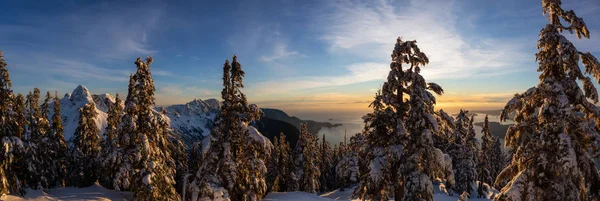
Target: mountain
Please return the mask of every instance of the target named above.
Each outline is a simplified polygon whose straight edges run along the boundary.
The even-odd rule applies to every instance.
[[[508,129],[511,125],[503,125],[497,122],[489,122],[488,124],[490,132],[492,135],[498,137],[502,140],[503,140],[505,136]],[[483,126],[483,122],[479,122],[477,123],[474,124],[481,127]]]
[[[91,101],[96,104],[96,111],[98,114],[95,119],[96,120],[96,124],[101,130],[102,135],[107,124],[106,118],[107,120],[108,104],[114,104],[114,98],[108,94],[98,95],[92,95],[86,87],[80,85],[71,93],[65,94],[63,98],[59,100],[61,109],[61,114],[63,122],[65,140],[70,141],[74,134],[79,121],[80,114],[78,110]],[[49,118],[51,118],[54,112],[52,109],[50,111]],[[54,103],[52,101],[49,108],[53,108]]]
[[[165,115],[169,118],[171,127],[181,133],[183,139],[188,145],[194,142],[201,140],[206,136],[210,134],[210,130],[212,129],[214,120],[221,106],[221,102],[215,99],[209,99],[204,101],[199,99],[195,99],[190,102],[183,104],[179,104],[163,107],[156,107],[157,112],[163,109],[166,111]]]
[[[209,99],[205,100],[195,99],[187,103],[168,106],[160,106],[154,108],[156,115],[160,115],[160,111],[164,110],[172,128],[180,133],[184,142],[189,145],[195,142],[202,140],[205,136],[209,135],[215,118],[218,114],[222,103],[216,99]],[[68,93],[60,100],[65,139],[70,140],[73,136],[79,120],[79,108],[90,102],[94,102],[96,106],[96,124],[103,135],[107,122],[107,115],[110,104],[115,104],[115,98],[109,94],[92,94],[86,87],[79,85],[72,93]],[[280,110],[267,108],[263,108],[264,116],[258,121],[253,123],[259,133],[272,140],[282,132],[286,135],[286,139],[294,146],[298,139],[301,122],[306,122],[309,132],[316,134],[320,129],[325,127],[330,128],[340,126],[342,124],[333,124],[326,122],[318,122],[310,120],[302,120],[296,117],[291,117],[286,113]],[[49,119],[54,114],[51,110]],[[54,107],[52,102],[50,108]]]
[[[342,126],[342,124],[332,124],[328,122],[318,122],[311,120],[303,120],[298,118],[294,116],[291,117],[286,113],[282,111],[277,109],[267,108],[261,108],[264,113],[264,116],[267,117],[277,120],[286,122],[294,126],[299,130],[300,130],[300,124],[304,122],[307,124],[308,133],[317,134],[322,127],[331,128],[335,127]]]
[[[259,121],[255,123],[254,127],[255,127],[266,137],[273,141],[275,137],[278,137],[280,133],[284,133],[286,140],[290,143],[291,147],[295,147],[300,135],[300,131],[296,127],[289,123],[284,121],[277,120],[267,116],[263,116]]]

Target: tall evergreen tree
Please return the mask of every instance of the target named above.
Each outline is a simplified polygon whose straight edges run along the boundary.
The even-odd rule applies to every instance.
[[[19,174],[18,164],[19,156],[23,154],[24,150],[23,144],[21,140],[21,135],[22,131],[20,129],[22,122],[19,121],[18,107],[11,89],[12,85],[9,73],[7,68],[7,64],[4,59],[2,51],[0,54],[0,138],[2,145],[0,148],[0,197],[7,194],[14,193],[24,194],[22,182],[18,176]]]
[[[44,123],[45,118],[43,118],[40,110],[39,104],[40,92],[38,88],[34,88],[34,91],[29,93],[27,97],[27,124],[24,137],[26,144],[26,158],[27,176],[26,181],[29,187],[33,189],[43,189],[47,182],[44,176],[42,167],[43,163],[42,157],[38,155],[40,153],[39,149],[39,145],[42,139],[45,136]]]
[[[68,146],[65,140],[60,107],[60,100],[58,97],[58,92],[55,92],[55,95],[53,105],[53,111],[51,127],[50,131],[51,133],[50,139],[51,143],[51,150],[52,166],[51,164],[52,169],[51,173],[53,176],[51,182],[52,186],[58,186],[62,187],[66,186],[67,174],[67,160]]]
[[[332,153],[332,149],[329,142],[326,139],[324,134],[323,136],[320,148],[320,155],[319,153],[320,163],[319,161],[320,168],[319,168],[321,173],[319,181],[320,185],[319,192],[327,192],[334,189],[335,175],[333,174],[332,161],[333,163]]]
[[[137,72],[131,77],[128,97],[126,101],[125,114],[119,127],[119,145],[122,145],[120,151],[124,158],[117,176],[116,181],[117,186],[122,185],[126,190],[129,186],[137,200],[166,200],[177,199],[178,196],[175,189],[175,168],[173,165],[171,152],[169,148],[170,142],[166,132],[162,132],[160,124],[161,118],[153,111],[154,103],[154,96],[155,88],[151,73],[150,66],[153,61],[153,57],[149,57],[144,61],[138,57],[135,63],[137,67]]]
[[[120,150],[118,134],[118,127],[121,122],[122,118],[123,108],[121,98],[120,100],[119,95],[117,92],[115,99],[115,103],[110,105],[109,106],[107,121],[107,125],[104,134],[104,143],[102,143],[102,158],[101,156],[102,164],[102,171],[99,179],[102,185],[106,188],[111,189],[115,189],[118,184],[114,179],[119,171],[120,164],[122,156],[120,154]]]
[[[53,151],[54,143],[52,139],[51,127],[49,119],[50,109],[50,103],[52,99],[51,93],[48,91],[44,100],[40,108],[42,116],[38,117],[39,121],[39,133],[40,137],[37,143],[37,156],[39,157],[38,172],[41,176],[41,185],[42,189],[47,190],[52,187],[56,186],[56,181],[58,174],[54,172],[57,169],[53,166],[54,164]]]
[[[101,171],[99,161],[101,150],[100,146],[102,139],[100,135],[100,130],[96,124],[95,118],[97,115],[95,104],[91,102],[84,105],[84,107],[79,109],[80,115],[78,126],[75,131],[74,136],[72,140],[73,144],[73,148],[70,153],[70,176],[71,184],[76,187],[87,187],[93,185],[98,179],[100,171]]]
[[[388,200],[391,193],[386,191],[388,186],[392,181],[389,180],[390,173],[388,161],[388,144],[391,132],[394,129],[395,125],[390,125],[389,123],[393,113],[390,107],[386,107],[382,101],[382,96],[380,90],[375,96],[375,100],[369,105],[373,110],[373,112],[368,114],[365,119],[365,126],[364,133],[366,134],[365,138],[367,147],[361,155],[361,161],[365,161],[367,167],[361,174],[361,184],[355,195],[361,199],[376,200]]]
[[[321,173],[318,166],[318,144],[316,135],[309,133],[305,123],[301,123],[301,134],[299,139],[296,145],[296,155],[297,153],[296,162],[296,170],[298,178],[299,190],[304,192],[315,193],[319,190],[319,178]]]
[[[472,185],[476,178],[476,164],[473,158],[473,153],[469,147],[468,142],[472,136],[471,125],[470,127],[471,121],[466,110],[460,110],[460,111],[456,118],[454,138],[452,138],[453,142],[447,149],[448,154],[452,157],[452,161],[454,169],[455,185],[453,188],[456,193],[461,194],[464,192],[470,193],[473,187]]]
[[[404,193],[402,199],[405,200],[433,200],[433,187],[430,179],[434,172],[434,167],[436,163],[436,151],[433,145],[432,133],[437,131],[438,124],[434,115],[434,106],[436,102],[435,96],[428,91],[428,89],[439,95],[443,94],[442,88],[438,85],[434,83],[427,83],[420,73],[422,67],[429,62],[427,57],[418,47],[415,41],[409,41],[403,42],[399,39],[393,55],[397,56],[396,61],[410,64],[410,68],[405,72],[407,77],[411,84],[408,88],[410,92],[410,107],[405,125],[408,132],[407,137],[407,141],[403,155],[404,162],[399,169],[403,178]]]
[[[538,72],[541,72],[538,85],[520,94],[516,94],[506,105],[501,114],[501,119],[506,121],[509,113],[515,112],[514,120],[515,124],[508,129],[505,139],[506,146],[514,152],[511,163],[497,177],[496,184],[507,183],[494,200],[598,200],[600,192],[600,176],[592,158],[598,153],[589,153],[588,150],[597,150],[599,136],[587,119],[599,120],[600,112],[591,101],[598,103],[598,93],[590,78],[583,74],[591,74],[596,80],[600,80],[600,64],[593,54],[581,52],[561,33],[565,30],[576,34],[578,38],[584,37],[589,38],[589,32],[582,18],[577,17],[573,10],[566,11],[561,8],[561,0],[542,0],[543,13],[547,15],[549,22],[541,31],[537,47],[536,59],[539,63]],[[581,62],[585,67],[583,73],[579,66]],[[577,81],[582,81],[583,91],[579,86]],[[582,112],[585,116],[577,115]]]
[[[489,128],[489,123],[488,116],[486,115],[482,129],[482,137],[481,150],[479,158],[480,159],[478,167],[478,180],[483,183],[491,184],[495,179],[494,173],[493,173],[491,161],[492,157],[492,147],[494,140],[494,136],[490,133]]]
[[[293,159],[291,155],[291,148],[289,143],[286,139],[286,136],[282,133],[280,133],[279,137],[275,137],[274,150],[270,161],[271,165],[271,169],[269,170],[269,174],[271,174],[272,182],[273,183],[270,190],[274,192],[283,192],[290,191],[291,185],[294,179],[293,176],[294,163]]]
[[[255,129],[251,130],[248,124],[260,118],[262,111],[255,105],[249,105],[241,90],[244,86],[242,80],[245,74],[237,60],[237,56],[234,55],[231,65],[226,61],[223,68],[223,88],[222,92],[223,104],[210,136],[210,144],[207,153],[204,157],[204,162],[200,167],[195,179],[190,186],[192,193],[192,200],[220,200],[258,200],[263,198],[267,191],[267,187],[265,178],[267,169],[265,162],[270,152],[270,147],[256,139],[261,138]]]

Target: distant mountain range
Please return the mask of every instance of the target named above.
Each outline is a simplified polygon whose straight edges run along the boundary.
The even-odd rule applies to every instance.
[[[165,116],[170,120],[171,127],[181,133],[184,142],[189,145],[195,142],[202,140],[205,136],[209,135],[215,118],[218,114],[222,103],[216,99],[212,99],[204,100],[196,99],[186,103],[159,107],[155,107],[155,114],[160,115],[159,111],[166,110]],[[67,93],[60,101],[66,141],[73,137],[79,118],[79,108],[90,102],[94,102],[96,106],[96,123],[102,134],[107,124],[106,120],[109,106],[115,103],[115,98],[109,94],[92,94],[86,87],[79,85],[71,94]],[[316,134],[320,129],[325,127],[330,128],[340,126],[342,124],[333,124],[326,122],[318,122],[310,120],[303,120],[296,117],[291,117],[283,111],[277,109],[267,108],[263,108],[264,115],[259,121],[252,123],[261,134],[272,140],[281,133],[285,134],[288,141],[294,146],[298,139],[300,131],[300,123],[305,122],[310,133]],[[126,96],[122,96],[123,102]]]

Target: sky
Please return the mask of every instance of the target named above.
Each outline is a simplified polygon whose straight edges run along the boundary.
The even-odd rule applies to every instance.
[[[134,59],[151,55],[155,58],[151,70],[155,80],[157,105],[181,104],[195,99],[220,98],[222,65],[236,53],[246,73],[244,91],[249,101],[263,107],[278,108],[298,117],[315,118],[320,117],[359,116],[370,111],[369,103],[386,78],[389,70],[390,56],[397,37],[407,40],[416,40],[421,50],[429,56],[430,63],[421,71],[427,81],[437,83],[444,88],[445,94],[437,98],[437,107],[451,112],[463,108],[474,110],[500,109],[516,93],[520,93],[537,84],[538,76],[535,56],[539,31],[549,22],[542,14],[540,0],[460,0],[365,0],[243,1],[59,1],[0,1],[0,50],[4,52],[15,91],[25,93],[37,87],[44,91],[57,91],[61,94],[69,93],[80,84],[85,86],[93,93],[126,94],[129,74],[135,72]],[[563,0],[563,9],[573,9],[586,22],[591,33],[591,39],[580,40],[565,32],[579,50],[600,56],[600,0]]]

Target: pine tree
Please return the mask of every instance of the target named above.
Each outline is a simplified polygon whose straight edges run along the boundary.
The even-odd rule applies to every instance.
[[[125,159],[121,165],[119,172],[116,179],[117,186],[122,184],[125,188],[129,186],[134,193],[136,200],[164,200],[177,199],[177,194],[175,188],[175,169],[171,152],[169,148],[170,144],[169,137],[166,132],[161,131],[161,115],[154,112],[154,94],[155,88],[150,69],[150,65],[153,61],[153,57],[148,57],[144,62],[138,57],[135,63],[137,67],[137,72],[130,78],[130,93],[126,102],[126,112],[118,129],[120,137],[119,143],[124,142],[120,153]]]
[[[488,116],[486,115],[483,126],[482,131],[482,139],[480,156],[479,157],[480,161],[478,165],[478,180],[483,183],[491,184],[495,179],[492,168],[491,160],[492,156],[492,147],[494,139],[489,130],[489,123]]]
[[[319,192],[326,192],[334,189],[335,176],[332,170],[333,163],[332,152],[331,147],[328,141],[326,139],[324,134],[323,136],[320,148],[319,154],[320,162],[319,161],[321,175],[319,181],[320,185]]]
[[[24,137],[28,123],[26,113],[25,97],[19,93],[14,100],[15,104],[14,110],[15,114],[15,121],[14,128],[16,135],[20,140],[21,142],[16,141],[17,146],[12,150],[16,152],[11,156],[14,156],[13,164],[13,168],[20,185],[16,185],[14,186],[21,189],[13,192],[19,192],[20,195],[24,195],[25,191],[24,189],[27,185],[26,181],[28,176],[27,164],[26,160],[28,156],[26,150],[27,152],[27,145]]]
[[[70,153],[70,168],[69,168],[71,184],[76,187],[87,187],[92,185],[97,181],[101,170],[98,158],[100,157],[101,152],[101,148],[100,146],[102,139],[100,135],[100,129],[96,126],[95,118],[97,115],[95,104],[91,102],[84,105],[84,107],[79,109],[80,115],[79,122],[72,140],[73,144],[73,148]]]
[[[53,105],[53,111],[51,128],[50,130],[51,134],[50,138],[51,144],[52,172],[53,178],[51,181],[52,186],[66,187],[66,181],[68,176],[66,171],[67,169],[67,160],[68,146],[64,138],[64,130],[62,122],[61,112],[60,107],[60,102],[58,96],[58,92],[55,92],[55,95]]]
[[[121,160],[118,160],[122,157],[119,150],[120,150],[118,134],[118,127],[121,121],[123,110],[122,102],[117,92],[115,99],[115,103],[110,105],[109,106],[107,121],[107,126],[104,133],[104,142],[102,145],[102,155],[101,159],[102,171],[99,179],[103,187],[110,189],[114,189],[118,184],[114,180],[119,170]]]
[[[284,192],[292,190],[291,187],[294,180],[293,175],[294,162],[291,155],[291,148],[289,143],[286,139],[286,136],[282,133],[280,133],[279,137],[275,139],[274,150],[272,154],[272,161],[271,159],[273,174],[273,183],[271,191],[276,192]]]
[[[44,119],[41,114],[39,104],[40,92],[38,88],[34,88],[34,92],[29,92],[27,99],[27,124],[24,137],[26,144],[26,156],[25,158],[27,170],[26,182],[31,189],[42,189],[47,184],[42,170],[43,162],[42,158],[39,154],[39,145],[42,139],[45,135],[45,132],[43,124]]]
[[[40,138],[37,144],[37,156],[39,157],[38,172],[41,176],[41,185],[42,189],[47,190],[52,187],[56,186],[56,181],[58,174],[54,172],[57,169],[53,166],[54,164],[54,159],[52,155],[54,142],[52,140],[51,126],[49,120],[50,108],[49,108],[52,97],[49,91],[48,91],[44,100],[40,108],[41,110],[41,115],[42,116],[38,117],[39,121],[39,130]]]
[[[317,137],[314,135],[308,132],[307,128],[305,123],[301,123],[301,134],[296,146],[296,154],[298,155],[296,159],[297,176],[299,176],[298,182],[299,184],[299,190],[310,193],[316,193],[319,189],[319,178],[321,173],[318,166]]]
[[[237,56],[234,55],[231,66],[227,60],[224,65],[223,85],[224,87],[222,92],[223,104],[210,136],[210,143],[207,154],[203,157],[204,162],[199,169],[194,180],[190,186],[192,193],[192,200],[230,200],[258,200],[263,198],[267,191],[265,176],[267,175],[265,160],[269,157],[271,144],[262,144],[257,138],[262,138],[257,130],[247,125],[261,117],[263,112],[255,105],[248,105],[245,95],[240,91],[244,86],[242,80],[245,74],[237,60]]]
[[[454,170],[455,182],[454,191],[459,194],[465,192],[470,193],[473,187],[472,185],[476,178],[476,164],[473,158],[474,154],[468,144],[468,142],[473,140],[471,121],[466,110],[461,110],[456,119],[455,132],[453,138],[453,143],[448,147],[447,152],[452,158]]]
[[[21,125],[19,120],[19,116],[17,107],[19,107],[15,100],[14,95],[11,90],[12,84],[4,57],[2,52],[0,52],[0,139],[2,143],[2,146],[0,150],[0,197],[7,194],[14,193],[24,194],[22,181],[18,176],[20,171],[18,168],[19,157],[23,154],[24,150],[23,144],[21,140],[21,135],[22,131],[20,129]]]
[[[436,111],[436,116],[439,128],[437,132],[434,133],[433,138],[434,146],[439,149],[442,150],[446,150],[451,143],[451,139],[453,135],[454,131],[454,125],[455,121],[454,118],[449,115],[442,109],[440,109],[437,113]]]
[[[189,187],[192,194],[191,200],[195,201],[200,200],[231,200],[229,192],[233,187],[234,178],[237,176],[235,170],[235,163],[232,155],[231,146],[227,130],[225,126],[228,122],[226,116],[233,98],[230,94],[231,88],[231,66],[227,59],[223,67],[223,89],[221,93],[223,101],[219,115],[215,118],[214,126],[209,137],[210,144],[207,153],[203,156],[203,161],[198,170],[194,180]]]
[[[388,151],[390,132],[394,126],[389,124],[392,112],[390,112],[391,108],[385,106],[382,101],[382,96],[380,91],[375,94],[375,99],[370,105],[374,112],[367,114],[365,120],[365,127],[364,131],[366,135],[366,139],[367,147],[360,157],[361,161],[365,161],[365,167],[360,176],[361,184],[354,195],[360,199],[377,200],[388,200],[391,193],[387,191],[387,186],[393,182],[389,180],[389,176]]]
[[[281,150],[280,152],[279,138],[275,137],[272,143],[273,143],[274,149],[268,162],[267,167],[267,175],[266,177],[268,189],[271,192],[280,192],[283,190],[282,189],[279,183],[279,182],[281,182],[276,180],[278,175],[280,175],[279,169],[280,163],[279,164],[280,154]],[[281,136],[284,133],[280,133]]]
[[[549,23],[541,30],[537,48],[536,59],[539,63],[538,72],[541,72],[538,85],[520,94],[516,94],[507,104],[501,114],[501,119],[506,121],[509,113],[515,112],[514,123],[508,130],[505,138],[506,146],[514,152],[511,163],[497,176],[496,185],[508,181],[494,200],[596,200],[600,198],[600,176],[592,158],[598,154],[587,150],[597,150],[599,136],[587,119],[599,120],[600,112],[594,104],[588,101],[598,102],[598,92],[592,83],[592,79],[584,75],[579,66],[580,62],[585,66],[585,74],[590,74],[600,81],[600,64],[593,54],[580,52],[561,32],[566,29],[571,33],[575,32],[578,38],[584,37],[589,38],[589,32],[582,18],[577,17],[574,11],[566,11],[562,9],[560,0],[542,0],[543,13],[548,15]],[[582,81],[583,91],[579,86],[577,81]],[[582,112],[585,116],[577,115]],[[570,25],[565,26],[563,22]]]
[[[411,83],[408,89],[410,92],[410,107],[406,121],[407,141],[403,154],[404,162],[399,169],[403,178],[404,193],[402,199],[405,200],[433,200],[433,186],[430,178],[434,173],[435,169],[433,168],[436,163],[436,151],[433,146],[432,133],[438,131],[438,125],[434,114],[435,96],[428,91],[429,89],[439,95],[443,94],[442,88],[438,85],[434,83],[427,83],[424,78],[420,75],[421,67],[429,62],[427,56],[417,48],[416,41],[410,41],[402,42],[399,38],[393,55],[397,56],[396,61],[410,64],[410,68],[405,72],[408,79]]]

